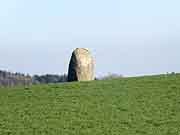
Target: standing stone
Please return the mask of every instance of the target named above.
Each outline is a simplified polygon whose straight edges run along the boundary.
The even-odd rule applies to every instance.
[[[94,80],[94,61],[92,56],[91,55],[91,54],[88,49],[82,48],[78,48],[74,50],[72,54],[69,66],[68,76],[68,80],[69,82],[74,81],[87,81]]]

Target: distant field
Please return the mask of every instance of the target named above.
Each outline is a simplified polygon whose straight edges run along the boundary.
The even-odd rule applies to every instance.
[[[180,74],[175,75],[165,75],[129,78],[124,78],[112,80],[75,83],[55,84],[31,86],[30,88],[0,88],[0,135],[180,135]]]

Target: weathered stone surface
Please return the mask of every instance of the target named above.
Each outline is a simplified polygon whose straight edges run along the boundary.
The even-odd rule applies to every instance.
[[[91,55],[91,54],[88,49],[82,48],[78,48],[74,50],[72,54],[69,66],[68,77],[68,81],[87,81],[94,80],[94,61],[92,56]]]

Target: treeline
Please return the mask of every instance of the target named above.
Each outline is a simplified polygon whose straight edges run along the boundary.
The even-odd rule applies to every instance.
[[[4,71],[0,70],[0,84],[1,88],[3,86],[7,87],[18,86],[18,85],[22,86],[26,86],[34,84],[43,84],[54,83],[58,83],[67,82],[67,76],[66,74],[60,75],[54,75],[50,74],[42,75],[37,75],[31,76],[27,74],[17,73],[13,73],[6,71]],[[106,75],[101,77],[95,78],[95,80],[108,80],[123,77],[122,75],[114,74],[109,73],[109,74]]]
[[[31,85],[32,83],[32,77],[30,75],[26,75],[21,73],[13,73],[5,71],[1,71],[0,69],[0,86],[8,86],[23,85]]]
[[[32,83],[35,84],[41,84],[52,83],[56,83],[67,82],[67,75],[66,74],[60,75],[56,75],[46,74],[48,75],[44,75],[38,76],[40,75],[34,75],[32,78]]]
[[[60,75],[53,75],[49,74],[45,75],[36,75],[32,76],[20,73],[13,73],[5,71],[0,70],[0,86],[11,86],[9,87],[14,86],[22,85],[20,86],[26,86],[34,84],[40,84],[53,83],[57,83],[66,82],[67,80],[67,76],[66,74]]]

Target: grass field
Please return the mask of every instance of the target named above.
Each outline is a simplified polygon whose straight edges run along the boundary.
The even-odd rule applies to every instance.
[[[0,135],[180,135],[180,75],[163,75],[142,77],[126,78],[122,78],[113,80],[97,81],[76,83],[54,84],[32,86],[28,88],[17,87],[15,88],[0,88]]]

